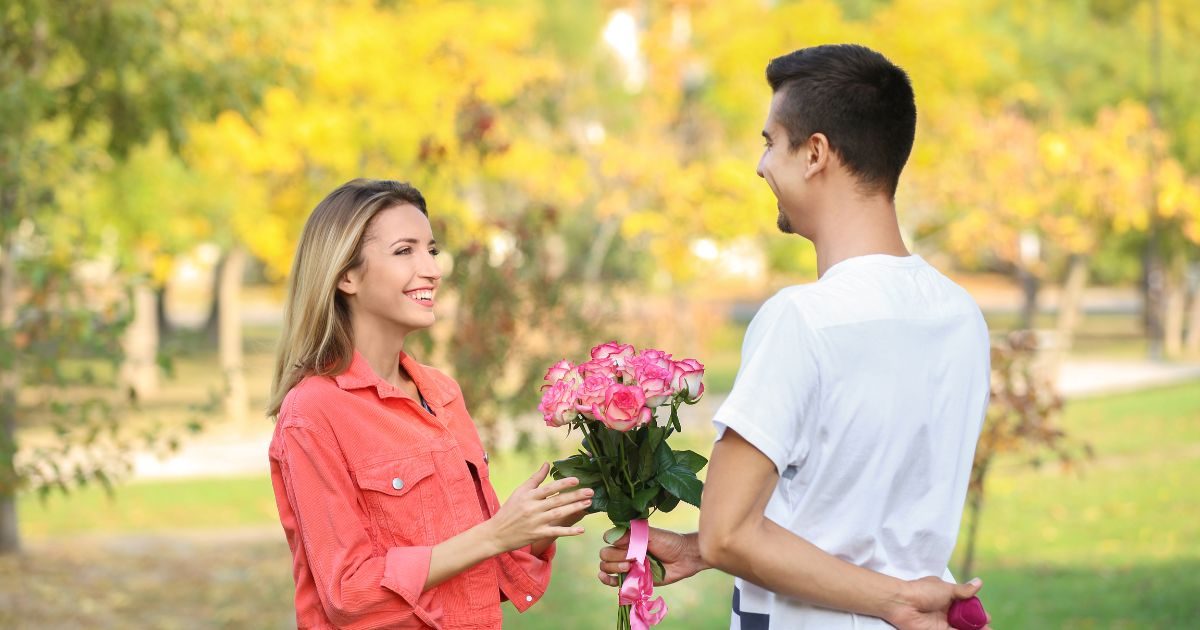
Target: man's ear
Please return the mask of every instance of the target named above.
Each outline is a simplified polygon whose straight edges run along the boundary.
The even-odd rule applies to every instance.
[[[816,175],[828,167],[831,157],[831,147],[827,137],[821,132],[811,134],[804,147],[806,164],[805,179],[810,178]]]

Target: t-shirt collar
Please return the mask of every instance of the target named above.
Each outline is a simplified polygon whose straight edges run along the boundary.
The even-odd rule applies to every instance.
[[[880,264],[895,267],[912,267],[924,264],[923,258],[916,254],[911,254],[907,256],[895,256],[887,254],[868,254],[853,257],[840,261],[826,270],[825,274],[821,276],[820,280],[826,280],[848,270],[871,264]]]

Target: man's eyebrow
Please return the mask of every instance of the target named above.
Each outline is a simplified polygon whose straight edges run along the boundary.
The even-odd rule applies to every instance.
[[[765,130],[764,129],[761,133],[761,134],[766,140],[770,141],[771,137],[769,133]]]

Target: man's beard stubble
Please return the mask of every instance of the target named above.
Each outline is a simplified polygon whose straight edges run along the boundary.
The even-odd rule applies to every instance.
[[[789,220],[780,209],[777,219],[777,226],[780,231],[786,234],[793,234],[794,232]]]

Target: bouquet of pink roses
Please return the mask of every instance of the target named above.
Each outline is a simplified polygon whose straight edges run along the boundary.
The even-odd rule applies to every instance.
[[[662,577],[662,564],[646,553],[649,515],[659,510],[669,513],[682,500],[699,508],[703,485],[696,476],[708,460],[695,452],[672,450],[666,440],[681,428],[677,409],[683,404],[693,404],[703,396],[703,365],[693,359],[674,360],[662,350],[646,349],[639,353],[630,345],[610,342],[592,348],[590,360],[575,366],[563,359],[547,370],[540,409],[548,426],[580,430],[584,436],[579,453],[553,463],[554,478],[577,477],[581,486],[595,490],[589,512],[606,512],[616,529],[605,537],[609,542],[630,531],[629,557],[632,568],[620,587],[618,627],[642,629],[658,623],[667,612],[661,597],[651,601],[654,576]]]

